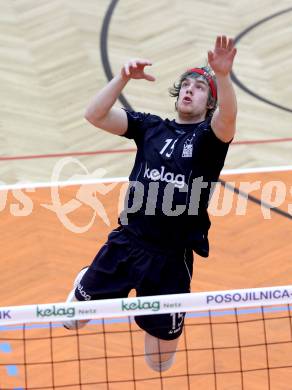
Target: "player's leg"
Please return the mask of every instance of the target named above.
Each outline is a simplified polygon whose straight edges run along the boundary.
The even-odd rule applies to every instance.
[[[76,298],[75,291],[76,289],[78,285],[79,285],[82,278],[88,269],[90,267],[85,267],[78,273],[73,283],[73,288],[68,295],[66,302],[80,301]],[[63,321],[63,326],[67,329],[71,330],[83,328],[89,320],[69,320],[64,322]]]
[[[174,361],[179,338],[183,331],[184,323],[185,313],[170,313],[168,314],[162,314],[135,316],[135,320],[138,326],[146,332],[145,339],[145,359],[147,364],[155,371],[164,371],[170,368]],[[186,250],[174,259],[169,258],[165,265],[161,270],[159,277],[159,283],[153,282],[148,274],[143,283],[137,290],[137,296],[161,295],[186,293],[190,292],[190,285],[193,267],[193,254],[191,250]],[[159,259],[156,258],[156,261],[164,262],[163,258]]]
[[[149,367],[156,371],[164,371],[169,369],[174,362],[179,338],[183,331],[185,313],[172,313],[168,314],[162,314],[135,316],[135,320],[138,326],[145,331],[145,344],[144,348],[145,352],[145,361]]]
[[[160,339],[149,334],[149,333],[145,332],[145,359],[149,367],[155,371],[161,372],[169,369],[173,365],[175,358],[176,351],[179,339],[178,338],[171,340],[166,340]]]
[[[73,288],[70,292],[67,298],[67,302],[117,298],[123,297],[127,297],[129,292],[133,288],[132,283],[129,277],[128,266],[128,260],[129,254],[128,249],[129,243],[128,239],[120,229],[111,232],[106,243],[99,251],[90,266],[85,268],[80,271],[74,281]],[[63,323],[64,327],[71,330],[83,327],[89,320],[68,320]]]

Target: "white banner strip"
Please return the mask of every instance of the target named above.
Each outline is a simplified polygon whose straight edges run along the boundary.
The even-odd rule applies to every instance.
[[[118,299],[112,299],[93,301],[87,301],[67,303],[58,303],[18,306],[6,307],[0,307],[0,325],[8,325],[35,322],[51,322],[62,321],[70,319],[96,319],[122,317],[140,315],[161,314],[173,312],[186,312],[203,311],[224,309],[273,305],[292,304],[292,286],[279,286],[275,287],[204,292],[185,294],[179,294]]]
[[[91,178],[90,179],[76,180],[71,180],[42,182],[21,182],[10,184],[6,184],[0,181],[0,191],[19,190],[31,189],[35,190],[39,188],[63,187],[96,184],[119,183],[128,182],[128,177],[97,178]],[[226,175],[233,175],[253,173],[275,172],[284,171],[292,171],[292,165],[287,166],[273,166],[267,167],[245,168],[223,169],[219,177]]]

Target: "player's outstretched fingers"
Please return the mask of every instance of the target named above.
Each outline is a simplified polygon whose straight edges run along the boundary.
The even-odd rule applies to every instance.
[[[234,39],[230,38],[229,37],[227,48],[231,51],[234,46]]]
[[[157,79],[155,77],[149,74],[145,73],[144,76],[145,74],[145,78],[147,81],[151,81],[153,82]]]
[[[227,48],[227,38],[224,34],[221,39],[221,47],[225,49]]]

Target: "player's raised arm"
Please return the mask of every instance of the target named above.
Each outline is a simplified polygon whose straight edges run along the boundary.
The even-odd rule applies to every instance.
[[[214,50],[208,52],[208,61],[216,76],[218,99],[218,106],[212,118],[211,125],[214,132],[218,138],[225,142],[229,142],[234,137],[236,126],[237,104],[235,92],[231,81],[230,74],[236,53],[236,49],[234,46],[234,41],[224,36],[217,36]]]
[[[134,59],[127,62],[122,68],[120,74],[116,76],[101,90],[95,95],[86,110],[85,117],[90,123],[97,127],[113,134],[122,135],[127,131],[128,124],[126,112],[123,109],[114,107],[114,105],[122,91],[130,79],[144,79],[150,81],[155,81],[155,79],[152,75],[145,73],[145,66],[149,66],[152,65],[150,61],[145,59]]]

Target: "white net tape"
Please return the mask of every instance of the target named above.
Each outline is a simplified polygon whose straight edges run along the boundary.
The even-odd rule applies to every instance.
[[[0,325],[9,325],[21,323],[55,321],[91,319],[95,319],[130,316],[182,312],[191,312],[217,310],[223,309],[273,305],[282,305],[292,303],[292,286],[279,286],[271,287],[205,292],[185,294],[178,294],[132,298],[99,300],[95,301],[88,301],[64,303],[57,303],[17,306],[5,307],[0,307]]]

